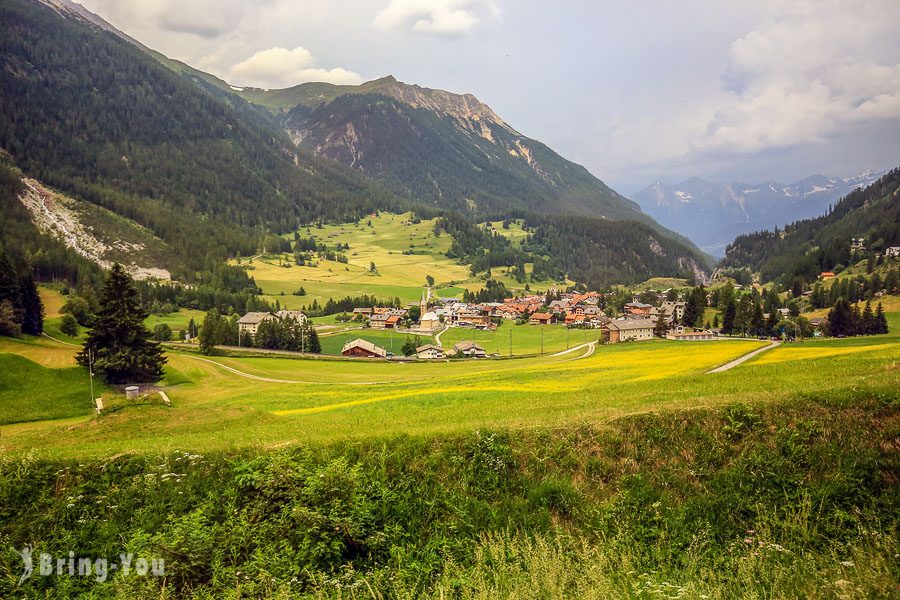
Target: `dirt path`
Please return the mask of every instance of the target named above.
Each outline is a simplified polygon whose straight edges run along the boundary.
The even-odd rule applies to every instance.
[[[184,354],[184,356],[212,364],[239,376],[260,381],[273,383],[292,384],[315,385],[334,385],[334,382],[313,381],[291,380],[272,378],[255,375],[247,373],[221,363],[208,359],[187,354]],[[341,385],[358,385],[362,386],[381,385],[385,385],[398,382],[386,381],[374,381],[372,382],[342,382]]]
[[[721,366],[707,372],[707,374],[718,373],[727,371],[739,365],[764,352],[772,349],[782,344],[778,341],[773,341],[767,346],[762,347],[748,353]]]
[[[69,346],[76,347],[82,347],[77,344],[75,344],[63,341],[52,336],[51,336],[45,332],[42,332],[42,335],[58,343]]]
[[[440,340],[440,336],[450,328],[446,327],[443,329],[434,336],[435,344],[439,347],[443,348],[442,344]]]

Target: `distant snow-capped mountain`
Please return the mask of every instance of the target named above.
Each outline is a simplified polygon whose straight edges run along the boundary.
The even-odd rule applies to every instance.
[[[661,183],[657,183],[633,195],[632,199],[640,205],[642,210],[664,225],[687,236],[705,251],[717,256],[724,256],[724,247],[740,234],[782,226],[793,221],[815,217],[825,213],[832,204],[854,189],[867,186],[882,176],[886,172],[868,170],[851,177],[831,178],[821,175],[814,175],[788,185],[772,182],[751,185],[737,182],[722,184],[710,182],[694,177],[673,186]]]

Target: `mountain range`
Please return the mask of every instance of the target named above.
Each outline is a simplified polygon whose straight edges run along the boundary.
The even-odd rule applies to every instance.
[[[759,274],[764,281],[771,281],[781,278],[787,286],[799,278],[808,283],[814,281],[822,271],[831,271],[866,256],[872,257],[900,244],[900,166],[888,172],[864,188],[855,189],[838,201],[826,214],[810,219],[800,220],[786,225],[779,231],[765,230],[738,236],[727,248],[722,267],[747,268]],[[853,250],[852,239],[863,239],[860,250]]]
[[[488,219],[520,217],[532,223],[539,245],[519,260],[551,262],[546,270],[560,276],[577,269],[592,276],[594,285],[637,281],[650,276],[703,276],[710,262],[689,240],[667,229],[580,166],[564,159],[540,142],[525,137],[474,96],[424,88],[387,77],[358,86],[305,84],[282,90],[239,88],[144,46],[70,0],[6,0],[0,6],[0,148],[30,181],[77,202],[89,202],[135,223],[163,245],[158,255],[170,257],[171,263],[163,266],[178,279],[195,280],[229,256],[250,254],[265,246],[265,238],[318,221],[351,221],[376,210],[413,211],[425,218],[455,213],[473,225]],[[578,255],[559,259],[573,246],[573,235],[590,241]]]
[[[726,245],[742,234],[783,226],[788,223],[822,215],[841,198],[855,189],[867,186],[880,178],[885,171],[865,171],[854,176],[842,178],[832,178],[821,175],[814,175],[788,185],[772,182],[756,184],[734,183],[719,184],[694,177],[675,185],[657,183],[633,195],[632,199],[648,214],[665,226],[687,236],[703,250],[719,257],[724,256]]]

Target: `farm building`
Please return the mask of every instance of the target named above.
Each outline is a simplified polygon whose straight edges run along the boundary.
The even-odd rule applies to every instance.
[[[655,325],[652,319],[625,319],[619,320],[609,321],[601,327],[601,335],[604,342],[609,343],[615,343],[632,340],[636,341],[640,341],[652,339]]]
[[[343,356],[354,357],[386,358],[386,351],[382,348],[364,339],[356,339],[348,342],[344,345],[341,353]]]
[[[453,349],[451,350],[450,354],[456,357],[482,358],[486,357],[486,351],[479,345],[472,341],[463,341],[454,345]]]
[[[445,356],[442,348],[431,344],[425,344],[427,345],[420,346],[416,348],[416,356],[420,359],[441,359]]]

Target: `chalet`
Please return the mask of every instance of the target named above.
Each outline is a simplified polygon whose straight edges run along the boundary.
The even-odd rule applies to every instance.
[[[400,319],[401,321],[401,316],[395,314],[387,315],[387,318],[384,323],[384,329],[395,329],[399,327]]]
[[[554,315],[549,313],[535,313],[531,315],[529,320],[529,324],[534,325],[549,325],[555,323],[556,319]]]
[[[717,333],[710,331],[697,331],[693,332],[674,332],[666,335],[666,339],[677,341],[696,341],[715,340],[720,339]]]
[[[900,246],[893,246],[885,249],[884,254],[886,257],[890,257],[895,258],[900,257]]]
[[[440,318],[435,312],[429,311],[421,316],[419,322],[419,329],[425,331],[433,331],[439,328],[441,324],[440,322]]]
[[[650,312],[653,307],[652,305],[639,302],[632,302],[624,305],[624,310],[625,314],[634,316],[645,317],[650,317]]]
[[[362,316],[367,318],[373,314],[373,308],[354,308],[352,312],[354,316],[362,315]]]
[[[453,349],[451,350],[450,354],[455,357],[482,358],[486,357],[486,352],[481,346],[472,341],[463,341],[454,345]]]
[[[377,306],[372,308],[372,313],[376,315],[381,314],[386,314],[393,310],[393,308],[391,307],[381,307]]]
[[[639,341],[648,340],[653,338],[655,325],[653,321],[649,319],[623,319],[610,321],[601,326],[601,336],[603,341],[607,343],[615,343],[632,340]]]
[[[344,345],[341,354],[348,357],[385,358],[387,353],[384,349],[364,339],[356,339],[349,342]]]
[[[300,325],[305,325],[307,322],[307,317],[304,313],[300,311],[285,310],[281,310],[275,313],[278,318],[283,321],[289,319],[291,319]]]
[[[830,280],[835,278],[835,273],[830,271],[825,271],[827,272],[822,272],[818,278],[824,281]]]
[[[427,344],[416,348],[416,356],[420,359],[443,359],[445,355],[443,348],[431,344]]]
[[[240,333],[254,336],[257,332],[259,325],[266,321],[273,321],[279,318],[269,312],[248,312],[239,319],[238,324]]]

